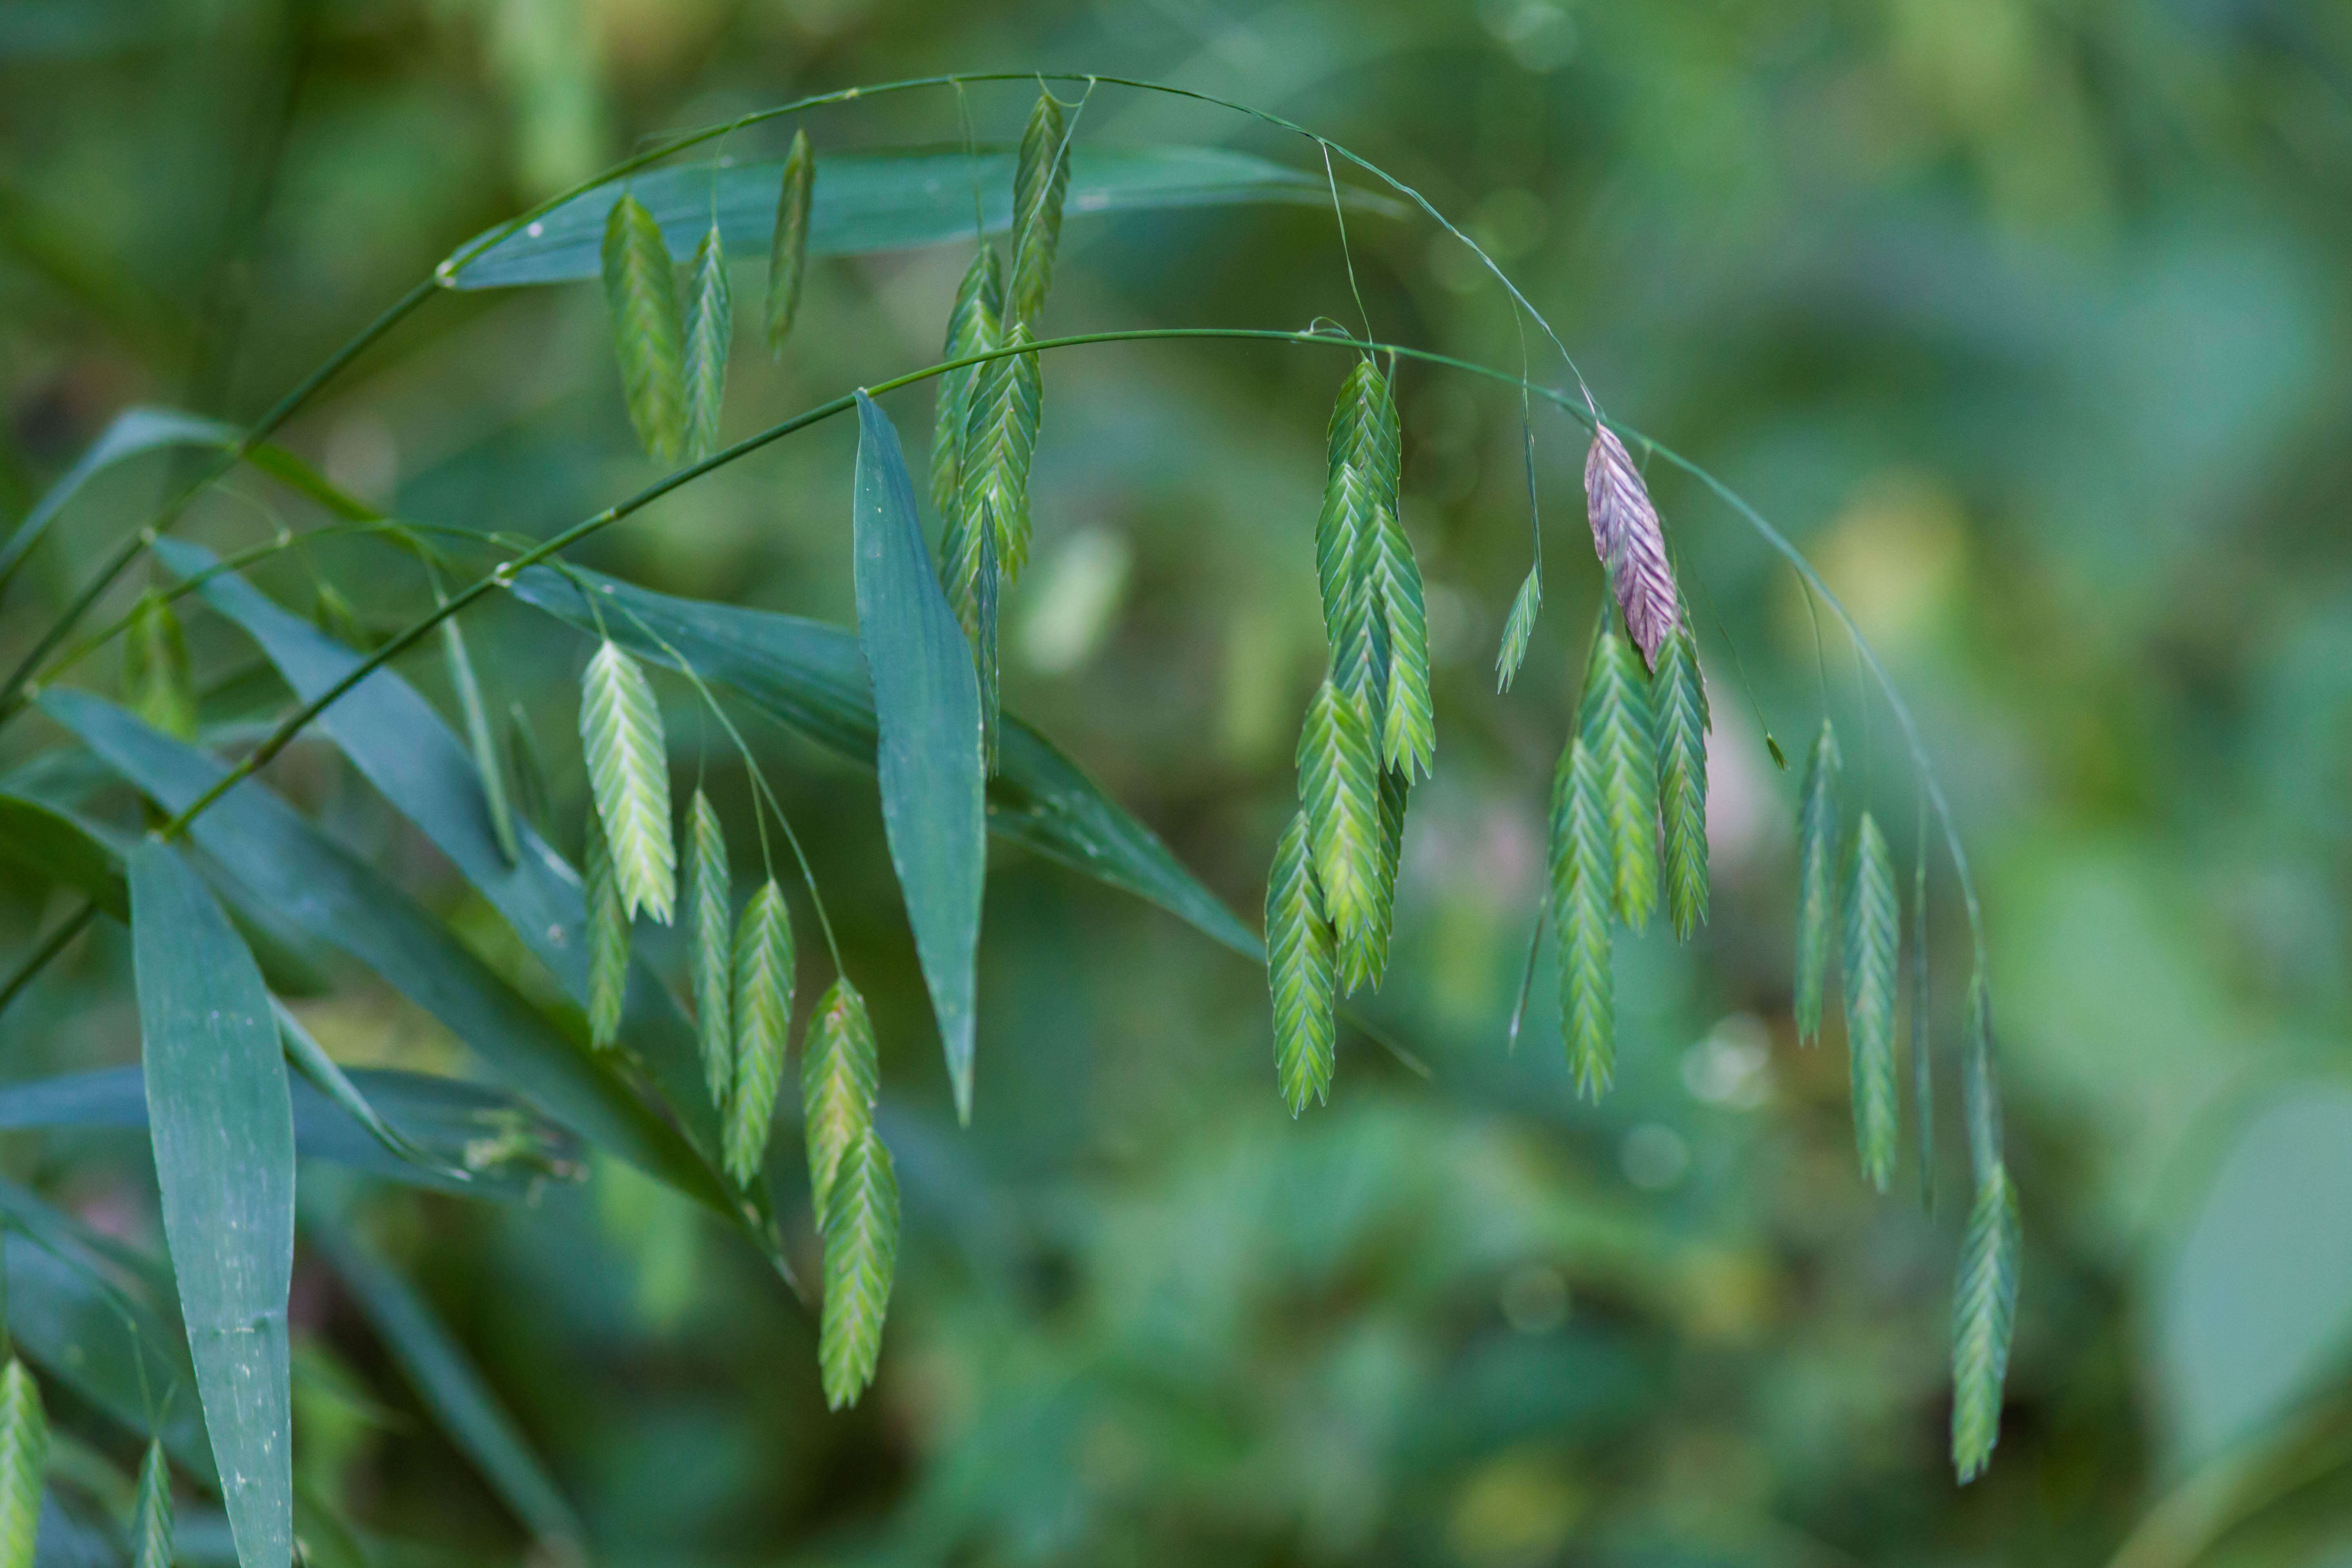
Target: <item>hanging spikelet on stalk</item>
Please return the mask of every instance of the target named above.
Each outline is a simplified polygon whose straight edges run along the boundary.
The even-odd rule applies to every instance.
[[[795,321],[804,280],[814,173],[813,154],[805,131],[797,129],[783,166],[776,219],[772,238],[769,276],[765,304],[765,339],[772,354],[780,354]]]
[[[0,1568],[33,1568],[36,1559],[45,1468],[49,1447],[48,1426],[39,1388],[30,1370],[12,1353],[0,1372]]]
[[[753,896],[743,911],[733,949],[731,1012],[736,1036],[723,1134],[723,1155],[729,1173],[740,1185],[749,1185],[761,1169],[784,1066],[794,983],[794,945],[788,908],[776,881],[771,877]]]
[[[161,1441],[151,1441],[141,1468],[131,1533],[132,1568],[173,1568],[174,1525],[168,1462]]]
[[[609,213],[602,252],[603,276],[629,416],[641,443],[649,455],[667,462],[678,458],[686,437],[680,321],[672,260],[657,224],[634,195],[623,195]]]
[[[717,448],[732,329],[732,304],[722,237],[715,221],[698,247],[691,264],[683,365],[685,433],[680,455],[689,462],[704,459]]]
[[[1596,418],[1585,473],[1590,521],[1596,551],[1605,566],[1629,633],[1647,665],[1654,666],[1659,648],[1678,620],[1678,598],[1659,517],[1639,471],[1617,435]]]
[[[1335,969],[1334,939],[1314,874],[1306,816],[1294,812],[1279,840],[1266,894],[1265,924],[1277,1079],[1285,1102],[1296,1118],[1310,1101],[1327,1100],[1335,1066]]]
[[[692,976],[698,1046],[713,1106],[724,1113],[733,1076],[735,1049],[731,1004],[730,934],[732,927],[730,871],[725,838],[716,811],[702,789],[697,787],[688,809],[687,900],[692,945]]]

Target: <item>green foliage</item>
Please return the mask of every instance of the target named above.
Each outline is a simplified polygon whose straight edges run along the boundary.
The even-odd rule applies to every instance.
[[[597,816],[603,823],[625,909],[633,920],[641,910],[663,925],[670,921],[676,899],[676,868],[666,743],[660,711],[640,665],[607,639],[585,667],[579,728]]]
[[[899,1194],[891,1154],[870,1125],[861,1127],[842,1151],[822,1209],[824,1286],[820,1331],[819,1359],[828,1407],[837,1410],[851,1406],[873,1379],[879,1359],[881,1336],[893,1281],[899,1226]]]
[[[701,788],[697,788],[688,805],[687,902],[692,951],[690,963],[699,1049],[712,1103],[726,1108],[737,1050],[730,1003],[733,916],[728,849],[717,812]]]
[[[1603,627],[1592,645],[1579,719],[1580,733],[1593,760],[1608,835],[1614,905],[1621,919],[1633,929],[1644,925],[1656,903],[1658,889],[1656,844],[1659,794],[1656,745],[1647,681],[1635,652],[1622,636]]]
[[[933,505],[951,536],[962,532],[961,466],[972,389],[984,367],[967,365],[944,373],[938,378],[930,458],[930,493]],[[940,355],[942,362],[957,361],[994,347],[999,340],[1003,306],[1002,272],[994,245],[983,241],[977,248],[960,283]],[[972,593],[965,588],[960,600],[958,585],[965,577],[957,571],[947,580],[950,600],[962,604]],[[963,552],[942,544],[942,572],[947,574]]]
[[[2018,1289],[2021,1237],[2014,1193],[2003,1166],[1996,1163],[1979,1181],[1969,1219],[1953,1309],[1953,1401],[1950,1457],[1962,1484],[1983,1473],[1998,1441]]]
[[[631,947],[632,925],[606,833],[597,814],[592,809],[585,819],[582,867],[585,899],[588,963],[587,1015],[592,1042],[601,1048],[618,1041],[624,1011]]]
[[[702,460],[717,449],[732,332],[731,296],[721,234],[715,222],[697,248],[692,260],[687,310],[683,364],[684,434],[680,456],[688,462]]]
[[[1597,754],[1582,735],[1572,735],[1561,754],[1553,780],[1549,826],[1549,910],[1559,945],[1563,1044],[1580,1092],[1597,1100],[1610,1088],[1614,1068],[1614,1017],[1611,905],[1613,893],[1612,835],[1601,768]]]
[[[1692,631],[1685,616],[1660,645],[1649,687],[1657,735],[1659,809],[1664,829],[1665,903],[1677,937],[1685,942],[1706,920],[1709,898],[1706,806],[1707,743],[1711,717]]]
[[[1832,723],[1825,717],[1808,760],[1801,792],[1798,828],[1798,899],[1794,1012],[1801,1041],[1811,1042],[1819,1037],[1828,964],[1838,925],[1836,885],[1839,822],[1838,781],[1843,763]]]
[[[765,308],[765,339],[772,354],[780,354],[796,320],[806,272],[811,210],[814,179],[814,156],[805,131],[796,130],[782,169],[771,247]]]
[[[1007,299],[1007,320],[1017,325],[1034,322],[1041,311],[1048,289],[1061,228],[1064,203],[1070,174],[1069,125],[1064,106],[1048,91],[1041,90],[1022,137],[1014,179],[1013,263]]]
[[[1889,1188],[1897,1154],[1899,1096],[1895,1045],[1900,935],[1900,907],[1888,846],[1872,814],[1865,808],[1858,818],[1845,912],[1843,967],[1845,1012],[1856,1138],[1864,1174],[1881,1194]]]
[[[457,616],[441,622],[443,651],[451,684],[457,696],[483,802],[503,859],[510,866],[520,862],[520,847],[505,784],[505,771],[491,729],[480,685]]]
[[[837,1174],[856,1142],[871,1125],[878,1079],[878,1058],[876,1040],[864,999],[846,977],[837,979],[817,1004],[803,1048],[802,1084],[805,1141],[810,1167],[813,1207],[824,1230]]]
[[[1387,919],[1380,899],[1382,858],[1380,773],[1372,744],[1359,710],[1326,678],[1309,704],[1297,751],[1299,802],[1306,817],[1315,876],[1340,948],[1360,951],[1373,922]]]
[[[38,1384],[22,1361],[12,1355],[0,1372],[0,1568],[33,1568],[36,1559],[45,1468],[49,1447],[49,1429]]]
[[[1274,1052],[1280,1091],[1295,1118],[1310,1100],[1327,1100],[1336,1060],[1334,940],[1314,873],[1305,814],[1294,812],[1278,840],[1266,893],[1265,927],[1274,1024]]]
[[[552,816],[546,765],[530,722],[520,701],[509,704],[507,731],[507,754],[513,771],[513,807],[542,838],[550,836],[552,829]]]
[[[162,1441],[151,1440],[140,1469],[131,1532],[132,1568],[173,1568],[173,1517],[169,1465]],[[0,1523],[0,1534],[5,1531],[5,1523]]]
[[[125,705],[152,727],[181,740],[193,740],[197,732],[197,715],[188,651],[182,624],[169,603],[161,595],[152,592],[142,596],[133,610],[124,633],[122,679]]]
[[[1540,564],[1531,567],[1513,599],[1498,647],[1496,664],[1496,693],[1507,693],[1525,658],[1539,615],[1542,599],[1542,576]]]
[[[1016,581],[1028,557],[1031,526],[1028,484],[1041,416],[1042,380],[1037,354],[1007,353],[975,367],[961,457],[961,525],[969,531],[992,521],[995,543],[1006,582]],[[1034,339],[1026,321],[1014,318],[1003,332],[1002,346],[1016,348]],[[976,537],[961,548],[976,562],[979,545]]]
[[[733,953],[733,1016],[736,1038],[725,1131],[725,1157],[728,1172],[739,1185],[751,1185],[762,1165],[785,1059],[795,976],[794,945],[788,909],[778,883],[771,877],[747,903],[735,939]]]
[[[634,196],[625,194],[614,204],[606,223],[602,254],[604,284],[630,420],[643,447],[658,460],[672,461],[680,455],[687,436],[678,309],[672,260],[657,225]]]

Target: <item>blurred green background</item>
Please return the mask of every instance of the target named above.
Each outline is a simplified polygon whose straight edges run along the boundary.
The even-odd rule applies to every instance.
[[[1853,1168],[1842,1039],[1800,1051],[1789,1019],[1793,781],[1762,740],[1798,751],[1827,700],[1858,792],[1909,845],[1916,790],[1882,709],[1759,540],[1692,484],[1659,477],[1657,497],[1696,579],[1716,721],[1711,926],[1688,950],[1655,930],[1620,949],[1620,1082],[1598,1109],[1573,1101],[1558,1044],[1549,965],[1515,1055],[1505,1050],[1542,853],[1542,805],[1598,591],[1579,488],[1579,432],[1539,409],[1534,430],[1549,560],[1548,615],[1507,698],[1493,691],[1500,620],[1527,564],[1517,400],[1493,384],[1405,366],[1406,518],[1428,578],[1439,673],[1439,773],[1415,798],[1388,989],[1370,1011],[1428,1067],[1426,1080],[1355,1037],[1328,1107],[1292,1123],[1274,1094],[1262,978],[1153,909],[999,845],[987,896],[976,1117],[958,1131],[866,776],[767,727],[750,731],[804,838],[882,1037],[908,1231],[879,1383],[854,1414],[830,1416],[817,1387],[814,1323],[739,1241],[678,1198],[600,1163],[524,1206],[363,1194],[373,1233],[478,1359],[613,1563],[2352,1563],[2352,8],[2299,0],[5,0],[0,4],[0,513],[11,523],[122,405],[160,401],[249,419],[462,239],[625,154],[640,138],[826,89],[946,70],[1108,70],[1236,97],[1343,141],[1423,190],[1486,245],[1552,320],[1612,414],[1705,463],[1791,533],[1849,604],[1915,706],[1975,857],[1990,940],[2026,1258],[2003,1440],[1987,1479],[1953,1484],[1946,1433],[1948,1315],[1967,1181],[1945,1062],[1933,1210],[1871,1197]],[[1008,605],[1007,700],[1081,759],[1236,909],[1253,912],[1287,809],[1297,717],[1320,672],[1310,540],[1329,401],[1345,367],[1330,352],[1273,345],[1123,344],[1051,356],[1036,466],[1037,563]],[[630,441],[593,286],[447,297],[405,326],[288,430],[288,444],[404,518],[542,534],[609,504],[656,471]],[[307,1254],[297,1268],[298,1465],[387,1563],[512,1561],[531,1552],[333,1278]],[[1071,218],[1048,321],[1053,330],[1358,320],[1329,213],[1311,206]],[[835,421],[698,483],[599,539],[586,562],[670,592],[848,621],[851,435]],[[962,247],[820,264],[780,363],[756,351],[755,264],[738,287],[730,438],[934,358]],[[1355,219],[1354,264],[1374,332],[1506,366],[1519,363],[1512,318],[1494,286],[1425,222]],[[123,933],[102,927],[0,1021],[8,1079],[135,1058]],[[576,824],[584,785],[571,734],[582,639],[520,605],[469,622],[493,700],[523,701],[552,761],[559,812]],[[166,493],[168,460],[110,476],[62,524],[11,592],[0,650],[10,664],[120,532]],[[273,769],[279,784],[486,941],[460,882],[321,745]],[[136,1136],[10,1134],[0,1163],[109,1228],[156,1235]],[[379,987],[347,982],[303,1005],[337,1055],[464,1071],[463,1048]],[[1311,150],[1234,115],[1107,87],[1079,134],[1104,142],[1189,142],[1313,166]],[[320,577],[388,632],[430,602],[414,563],[380,545],[325,544],[259,574],[306,612]],[[955,141],[957,97],[944,90],[827,109],[806,121],[819,152]],[[282,697],[233,630],[191,613],[208,722],[233,727]],[[222,549],[319,521],[285,492],[241,479],[186,531]],[[1966,975],[1960,912],[1940,860],[1929,912],[1936,1029],[1949,1042]],[[62,904],[18,879],[0,885],[0,946],[21,952]],[[1016,137],[1034,89],[976,86],[968,109],[983,141]],[[698,733],[682,686],[663,686],[682,771]],[[714,761],[715,792],[748,842],[749,795]],[[0,739],[0,763],[56,742],[36,722]],[[926,390],[888,403],[911,441],[929,427]],[[767,126],[723,150],[772,156],[789,129]]]

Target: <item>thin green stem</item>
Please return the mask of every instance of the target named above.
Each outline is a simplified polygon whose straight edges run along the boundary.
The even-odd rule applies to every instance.
[[[18,967],[0,990],[0,1012],[4,1012],[14,1000],[74,938],[90,924],[99,911],[95,902],[85,900],[79,909],[58,926]]]

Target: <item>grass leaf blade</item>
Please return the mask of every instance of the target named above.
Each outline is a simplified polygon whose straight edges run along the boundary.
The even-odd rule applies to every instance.
[[[521,850],[506,790],[504,768],[492,733],[478,679],[457,616],[453,616],[440,622],[440,633],[449,678],[458,699],[484,805],[495,839],[508,866],[520,864]]]

